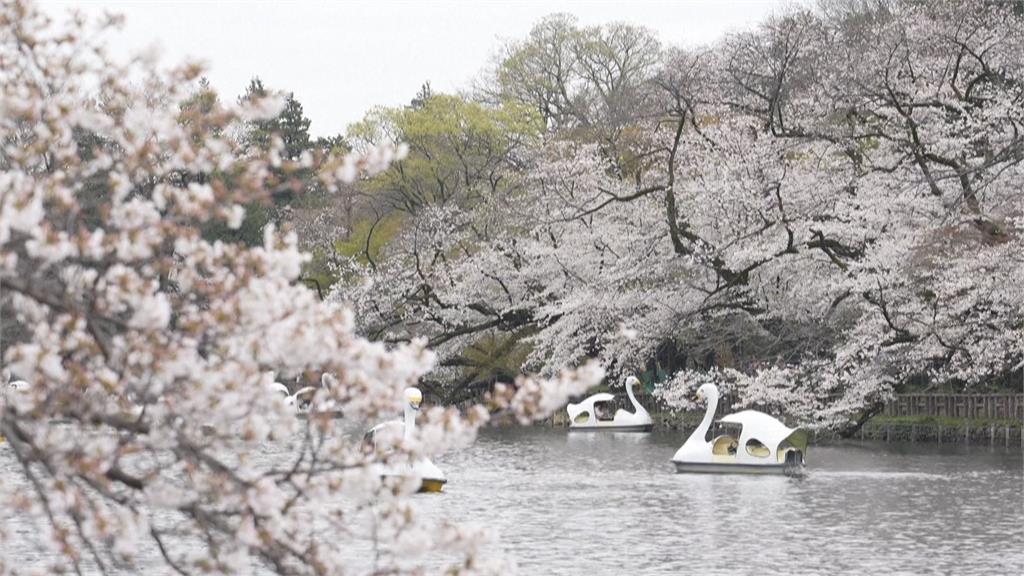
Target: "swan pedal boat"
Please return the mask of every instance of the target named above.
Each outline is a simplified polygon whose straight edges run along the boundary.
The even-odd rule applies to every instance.
[[[776,418],[755,410],[746,410],[725,416],[719,421],[734,428],[738,426],[741,430],[736,434],[722,434],[709,441],[705,439],[710,428],[718,403],[718,388],[712,384],[705,384],[697,391],[698,400],[707,398],[707,408],[702,421],[672,458],[677,472],[692,473],[733,473],[801,475],[804,470],[804,455],[807,449],[808,438],[806,431],[788,427]]]
[[[310,414],[324,415],[330,418],[339,419],[343,417],[342,412],[335,408],[334,400],[328,400],[322,407],[314,407],[313,401],[317,388],[313,386],[305,386],[291,394],[288,387],[283,383],[275,381],[268,385],[270,390],[279,394],[285,405],[293,409],[298,418],[309,418]],[[325,372],[321,377],[321,386],[329,391],[336,381],[333,376]]]
[[[570,421],[569,431],[603,431],[626,432],[650,432],[653,427],[653,422],[649,414],[637,401],[632,390],[634,385],[640,383],[637,378],[630,376],[626,381],[625,386],[628,397],[634,409],[632,413],[622,409],[616,411],[612,420],[599,420],[596,415],[596,404],[614,401],[615,396],[609,393],[597,393],[576,404],[568,404],[567,409]]]
[[[445,474],[431,461],[424,456],[411,463],[400,463],[396,464],[388,463],[377,464],[379,474],[383,479],[415,477],[420,479],[419,493],[433,493],[442,492],[444,486],[447,482]],[[404,410],[404,420],[395,420],[381,423],[370,429],[364,436],[363,443],[376,451],[379,438],[385,435],[402,435],[407,439],[412,438],[415,428],[415,415],[422,401],[422,392],[416,388],[407,388],[404,392],[406,403]]]

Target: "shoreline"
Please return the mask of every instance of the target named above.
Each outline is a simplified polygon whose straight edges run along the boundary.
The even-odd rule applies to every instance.
[[[857,432],[845,439],[908,443],[963,444],[984,446],[1019,447],[1024,450],[1023,422],[1011,419],[974,419],[925,416],[901,417],[878,415],[868,420]],[[701,414],[661,412],[651,412],[655,431],[687,431],[693,429],[700,420]],[[810,444],[825,443],[844,439],[836,432],[824,429],[808,430]],[[561,410],[537,424],[545,427],[568,428],[569,420],[565,411]]]

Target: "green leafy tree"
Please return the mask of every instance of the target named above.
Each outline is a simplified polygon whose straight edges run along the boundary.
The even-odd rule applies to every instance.
[[[651,132],[637,129],[643,120],[659,114],[651,82],[664,58],[661,44],[650,30],[636,25],[613,23],[599,26],[581,27],[574,16],[554,13],[537,23],[526,38],[508,43],[499,54],[491,84],[483,90],[495,101],[519,103],[535,109],[543,118],[548,129],[559,137],[577,142],[599,144],[605,156],[613,161],[621,176],[637,176],[643,164],[640,159],[649,156],[659,145]]]
[[[350,127],[349,138],[358,147],[387,142],[402,142],[409,146],[409,156],[367,184],[368,190],[392,208],[414,213],[430,205],[472,205],[486,195],[500,194],[515,184],[512,174],[521,162],[522,154],[529,145],[538,141],[543,129],[541,116],[526,105],[513,102],[497,106],[491,106],[458,96],[433,93],[426,83],[411,106],[400,108],[379,108],[372,111],[360,122]]]

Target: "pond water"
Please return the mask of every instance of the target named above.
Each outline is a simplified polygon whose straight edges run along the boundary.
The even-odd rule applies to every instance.
[[[610,575],[634,574],[958,574],[1024,574],[1024,462],[1020,449],[918,444],[845,443],[810,447],[804,477],[676,474],[669,460],[684,438],[680,432],[644,434],[587,433],[541,428],[484,430],[472,446],[435,459],[450,479],[444,494],[415,495],[414,507],[427,518],[485,526],[500,535],[496,545],[525,574]],[[40,528],[22,517],[0,512],[0,525],[14,533],[3,555],[21,569],[42,569],[49,564],[31,545]],[[342,544],[356,574],[372,570],[371,548],[366,541]],[[0,488],[27,489],[12,459],[0,446]],[[143,560],[146,574],[168,573],[158,557]],[[287,442],[270,447],[265,457],[274,460],[291,451]],[[428,564],[440,569],[448,558],[427,559]]]
[[[675,474],[669,459],[684,439],[681,433],[629,434],[568,432],[561,428],[485,430],[471,448],[437,459],[449,478],[446,494],[421,500],[422,511],[470,522],[485,521],[501,533],[501,544],[524,574],[900,574],[1024,574],[1024,504],[1021,451],[947,445],[854,443],[810,447],[805,477]]]

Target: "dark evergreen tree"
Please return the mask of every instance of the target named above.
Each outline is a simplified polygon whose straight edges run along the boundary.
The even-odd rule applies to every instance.
[[[311,148],[309,132],[310,120],[304,116],[302,105],[294,97],[294,93],[289,93],[283,110],[276,120],[275,132],[282,138],[285,147],[283,155],[292,160],[298,160],[302,153]]]
[[[284,142],[283,154],[287,159],[296,160],[307,150],[311,149],[311,139],[309,133],[310,120],[305,116],[301,103],[295,99],[293,93],[288,93],[285,99],[285,104],[280,114],[272,119],[252,121],[246,132],[242,142],[247,146],[263,150],[268,150],[273,134],[279,136]],[[254,77],[239,100],[242,103],[271,95],[259,77]]]
[[[248,148],[255,148],[261,150],[265,150],[269,148],[271,134],[275,131],[276,119],[252,121],[245,131],[241,142]],[[269,93],[259,77],[253,77],[243,95],[239,97],[239,103],[244,104],[256,100],[267,97]]]
[[[351,151],[351,145],[344,135],[338,134],[336,135],[316,138],[312,144],[313,148],[324,153],[339,153],[343,154]]]

